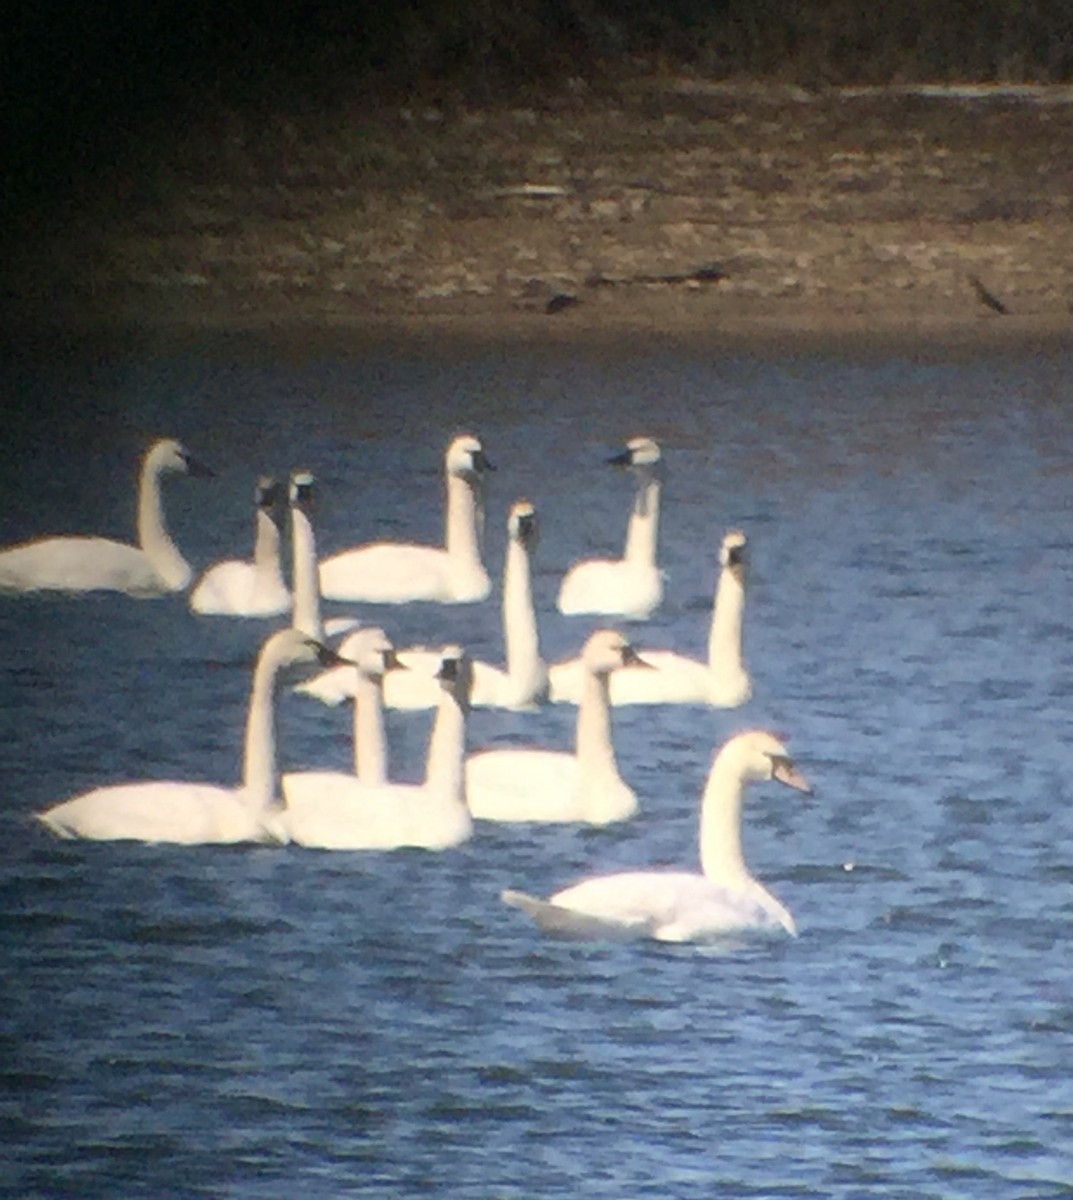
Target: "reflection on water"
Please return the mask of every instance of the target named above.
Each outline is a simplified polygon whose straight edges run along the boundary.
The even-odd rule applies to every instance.
[[[1070,358],[843,362],[819,355],[772,361],[683,352],[615,357],[546,351],[235,366],[197,357],[39,370],[7,378],[24,419],[12,427],[0,487],[2,542],[63,530],[130,535],[134,464],[149,437],[173,433],[218,469],[217,481],[168,488],[174,536],[198,565],[249,551],[253,478],[307,466],[321,479],[320,544],[325,553],[383,534],[434,541],[442,534],[441,449],[462,428],[478,430],[498,468],[489,495],[488,563],[500,571],[509,503],[527,495],[542,514],[536,593],[547,657],[573,655],[593,623],[554,612],[557,582],[572,560],[621,547],[630,487],[601,458],[639,431],[661,439],[668,462],[661,554],[668,576],[664,609],[631,632],[637,643],[703,654],[719,543],[727,527],[745,528],[752,547],[745,643],[757,693],[739,712],[623,708],[614,714],[620,766],[643,802],[637,821],[610,831],[481,827],[473,842],[447,854],[327,855],[288,849],[176,849],[53,842],[27,820],[30,812],[99,782],[144,776],[236,779],[249,666],[266,625],[192,616],[182,600],[2,598],[0,911],[3,915],[2,1090],[6,1173],[13,1196],[246,1196],[440,1193],[453,1196],[1066,1196],[1073,1080],[1069,754],[1073,550],[1067,531],[1073,447],[1064,405]],[[696,859],[697,801],[714,745],[754,724],[779,730],[818,789],[814,801],[760,787],[746,814],[746,850],[757,872],[797,915],[801,939],[720,956],[660,946],[576,945],[548,941],[496,899],[504,885],[545,893],[585,872]],[[377,610],[396,642],[461,640],[492,661],[502,655],[497,595],[482,606]],[[349,714],[284,697],[281,753],[289,766],[348,763]],[[471,742],[570,744],[573,711],[473,714]],[[429,717],[402,713],[388,719],[397,774],[419,777]]]

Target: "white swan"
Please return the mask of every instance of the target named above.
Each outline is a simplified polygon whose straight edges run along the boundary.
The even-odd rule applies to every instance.
[[[637,795],[621,778],[614,752],[608,696],[609,676],[621,668],[648,666],[623,636],[612,630],[597,630],[587,641],[580,657],[584,668],[583,692],[578,707],[574,753],[519,748],[486,751],[472,755],[466,762],[466,795],[473,817],[499,821],[584,822],[600,825],[628,819],[637,811]]]
[[[340,653],[347,663],[332,669],[351,673],[355,678],[351,688],[354,697],[353,730],[354,765],[353,774],[319,771],[289,773],[283,777],[284,792],[289,796],[296,795],[300,789],[312,795],[333,788],[348,787],[357,781],[364,785],[379,786],[388,782],[387,747],[383,715],[383,682],[386,673],[398,667],[394,648],[381,627],[364,627],[346,638],[340,646]]]
[[[647,619],[663,600],[663,578],[657,564],[657,549],[661,480],[661,452],[657,443],[648,437],[631,439],[624,452],[608,460],[611,464],[630,467],[638,478],[628,526],[624,554],[621,560],[591,559],[574,564],[562,580],[557,604],[560,612],[569,615],[589,613],[616,615],[639,620]]]
[[[283,578],[280,555],[283,490],[278,482],[263,475],[258,481],[255,491],[256,532],[252,561],[230,560],[215,564],[205,572],[191,593],[190,606],[193,611],[205,614],[250,617],[277,616],[291,611],[292,598]]]
[[[284,777],[286,808],[282,821],[291,841],[307,847],[332,850],[384,850],[407,847],[443,850],[469,839],[473,825],[466,803],[464,777],[465,732],[471,674],[469,660],[459,646],[444,648],[439,674],[442,692],[430,740],[424,785],[414,786],[391,784],[370,787],[352,779],[328,789],[302,786],[300,775]]]
[[[137,520],[137,546],[95,536],[68,535],[38,539],[0,551],[0,591],[23,592],[41,590],[76,592],[110,589],[141,598],[182,591],[191,583],[192,570],[165,528],[160,481],[168,473],[210,478],[213,472],[193,458],[177,440],[163,439],[156,442],[143,457],[139,481]]]
[[[289,666],[340,661],[332,651],[295,630],[288,629],[274,633],[263,645],[255,669],[245,734],[243,783],[233,788],[200,783],[173,781],[141,782],[98,788],[37,814],[43,823],[62,837],[101,840],[134,840],[152,843],[196,844],[286,840],[279,813],[274,700],[281,671]]]
[[[402,603],[418,600],[461,603],[485,600],[491,591],[491,582],[480,557],[483,528],[483,474],[492,468],[477,437],[467,435],[454,438],[446,453],[446,533],[444,549],[407,543],[376,542],[328,557],[320,565],[321,592],[327,598],[335,600],[359,600],[378,603]]]
[[[715,756],[703,796],[700,833],[702,873],[641,870],[591,878],[556,893],[547,902],[513,890],[502,892],[502,900],[529,913],[544,930],[568,936],[645,937],[668,942],[711,941],[748,931],[797,933],[792,914],[748,871],[741,847],[741,806],[748,781],[774,779],[800,791],[811,792],[808,784],[795,768],[783,744],[769,732],[753,731],[734,736]]]
[[[547,668],[540,654],[538,633],[531,586],[531,556],[538,539],[537,517],[532,503],[521,499],[512,506],[508,520],[508,542],[503,581],[503,620],[506,669],[479,660],[473,663],[472,707],[497,707],[519,710],[532,709],[547,698]],[[388,708],[410,710],[436,707],[441,689],[435,673],[439,666],[440,652],[432,649],[410,648],[398,651],[398,662],[409,670],[388,674],[384,681],[384,702]],[[346,668],[331,668],[295,690],[335,706],[354,694],[355,673]]]
[[[743,661],[742,632],[745,599],[746,537],[740,530],[726,533],[720,549],[721,568],[714,599],[706,663],[668,651],[646,649],[645,659],[656,671],[615,673],[610,682],[610,701],[613,706],[637,704],[703,704],[725,708],[738,707],[747,702],[752,693],[751,679]],[[581,693],[583,671],[579,660],[574,659],[549,668],[550,698],[555,702],[576,703]]]

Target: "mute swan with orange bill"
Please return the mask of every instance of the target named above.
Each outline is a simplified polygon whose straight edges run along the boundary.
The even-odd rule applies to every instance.
[[[280,823],[279,784],[276,749],[275,700],[281,674],[286,668],[341,661],[333,651],[292,628],[272,634],[264,643],[255,668],[246,726],[242,785],[233,787],[172,780],[131,783],[97,788],[38,814],[40,820],[61,837],[97,840],[135,840],[150,843],[199,844],[286,841],[286,833]]]
[[[470,810],[475,818],[514,822],[580,822],[602,825],[631,818],[639,807],[635,791],[621,778],[614,751],[608,697],[609,676],[625,668],[642,668],[648,665],[619,632],[601,629],[590,636],[582,650],[583,690],[578,707],[574,753],[520,747],[480,752],[471,756],[466,762],[466,794]]]
[[[50,590],[78,593],[99,590],[113,590],[143,599],[186,590],[194,573],[169,534],[163,516],[161,480],[168,475],[211,477],[213,472],[190,455],[180,442],[167,438],[155,442],[142,459],[138,490],[137,523],[137,546],[91,535],[66,535],[36,539],[0,551],[0,592],[24,592]]]
[[[701,874],[669,870],[637,870],[591,878],[557,892],[547,902],[513,889],[502,892],[503,901],[526,912],[547,932],[570,937],[615,938],[646,938],[676,943],[716,941],[749,932],[797,934],[796,924],[789,910],[751,874],[745,862],[741,842],[741,808],[748,782],[774,780],[807,794],[812,790],[794,765],[783,743],[769,732],[749,731],[732,737],[715,755],[706,786],[701,809]]]
[[[608,459],[609,464],[630,468],[636,476],[636,489],[628,525],[624,552],[622,560],[600,559],[584,560],[573,565],[562,580],[557,603],[559,611],[568,615],[592,613],[614,615],[640,620],[647,619],[661,603],[663,595],[663,578],[657,563],[657,551],[662,465],[660,446],[651,438],[639,437],[629,441],[623,452]]]
[[[464,434],[451,441],[446,453],[446,526],[444,547],[432,547],[411,543],[377,542],[344,551],[324,559],[320,565],[321,592],[326,599],[394,604],[421,601],[464,603],[485,600],[491,591],[491,582],[482,561],[483,511],[483,482],[486,472],[493,469],[478,437]]]
[[[657,669],[650,672],[622,672],[611,677],[610,701],[613,706],[641,704],[702,704],[722,708],[739,707],[748,701],[752,693],[751,679],[743,661],[742,634],[745,599],[746,537],[741,531],[733,530],[723,538],[720,553],[721,568],[714,599],[708,644],[708,659],[706,663],[670,651],[645,649],[645,661]],[[576,703],[581,690],[582,670],[579,660],[575,659],[550,667],[550,696],[553,701]]]
[[[292,598],[283,578],[280,554],[283,514],[284,488],[275,480],[263,475],[258,480],[255,490],[255,540],[252,561],[229,560],[215,564],[205,572],[191,593],[190,606],[193,611],[205,614],[250,617],[277,616],[291,611]]]

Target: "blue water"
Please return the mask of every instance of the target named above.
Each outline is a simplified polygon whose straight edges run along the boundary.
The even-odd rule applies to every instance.
[[[323,854],[292,848],[174,848],[56,842],[29,815],[94,784],[130,778],[236,779],[250,664],[269,624],[192,616],[182,600],[0,598],[0,1116],[0,1194],[22,1197],[332,1198],[350,1196],[548,1197],[1066,1197],[1073,1193],[1073,625],[1073,433],[1067,410],[1073,355],[737,355],[676,349],[386,351],[334,357],[268,356],[216,344],[187,355],[132,352],[7,368],[1,385],[8,422],[0,487],[0,543],[51,531],[130,534],[134,463],[151,436],[177,435],[219,471],[215,482],[173,482],[166,499],[174,535],[198,566],[249,551],[255,474],[310,467],[321,480],[320,545],[327,552],[389,533],[432,541],[441,534],[441,449],[455,431],[479,431],[497,468],[488,497],[488,562],[499,573],[509,503],[528,495],[543,517],[536,594],[548,658],[574,654],[593,622],[553,612],[558,578],[576,557],[620,548],[630,487],[600,461],[636,432],[661,438],[668,463],[661,555],[669,576],[664,609],[629,632],[637,644],[703,653],[720,537],[740,525],[752,543],[745,644],[757,695],[735,713],[653,707],[615,713],[619,765],[641,795],[642,815],[612,831],[481,826],[470,844],[447,853]],[[505,885],[545,894],[583,874],[631,865],[696,863],[697,800],[715,746],[750,725],[783,733],[817,793],[811,801],[773,785],[755,788],[744,817],[748,860],[797,917],[801,938],[725,951],[550,941],[497,899]],[[398,642],[463,640],[481,657],[501,657],[497,595],[483,605],[368,610]],[[281,752],[287,767],[348,763],[349,715],[288,694],[281,705]],[[572,709],[528,715],[475,711],[470,742],[570,744]],[[395,774],[419,776],[429,716],[390,715]]]

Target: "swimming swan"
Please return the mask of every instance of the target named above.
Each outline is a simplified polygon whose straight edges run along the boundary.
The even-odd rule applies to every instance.
[[[350,672],[356,678],[351,688],[354,696],[353,717],[354,774],[314,771],[286,774],[283,779],[284,792],[289,796],[297,795],[299,789],[312,794],[332,788],[348,787],[356,782],[379,787],[388,781],[387,746],[383,715],[383,682],[385,674],[399,667],[392,644],[381,627],[365,627],[346,637],[338,650],[347,663],[333,669]]]
[[[233,788],[193,782],[153,781],[96,788],[37,815],[44,824],[62,837],[98,840],[134,840],[151,843],[197,844],[287,840],[279,814],[274,702],[281,670],[294,665],[339,662],[337,654],[295,630],[288,629],[274,633],[263,645],[255,668],[246,727],[242,785]]]
[[[58,590],[76,593],[102,589],[112,590],[143,598],[184,591],[194,574],[167,531],[162,510],[161,479],[169,473],[211,478],[213,472],[193,458],[177,440],[163,439],[156,442],[144,456],[138,485],[137,546],[95,536],[69,535],[37,539],[0,551],[0,591]]]
[[[483,474],[492,468],[478,438],[468,435],[455,438],[446,452],[446,533],[444,549],[407,543],[378,542],[345,551],[325,559],[320,566],[321,591],[325,598],[336,600],[359,600],[378,603],[402,603],[421,600],[456,603],[482,601],[490,594],[491,582],[481,560],[481,541],[483,529]]]
[[[472,707],[498,707],[519,710],[532,709],[547,698],[547,668],[540,654],[538,633],[531,586],[531,556],[539,537],[534,505],[523,499],[512,505],[508,520],[508,542],[503,582],[503,622],[507,669],[481,661],[473,662]],[[439,665],[440,651],[414,648],[398,651],[398,661],[409,670],[389,674],[384,681],[384,701],[388,708],[408,710],[436,707],[441,689],[435,674]],[[333,706],[354,694],[355,674],[344,667],[327,671],[295,689]]]
[[[661,452],[657,443],[648,437],[631,439],[624,452],[609,459],[608,463],[631,468],[638,479],[628,527],[624,554],[621,560],[590,559],[574,564],[563,578],[558,598],[559,611],[568,615],[591,613],[617,615],[638,620],[647,619],[663,600],[663,578],[656,562],[661,481]]]
[[[615,673],[610,682],[610,701],[613,706],[637,704],[703,704],[725,708],[737,707],[747,702],[752,693],[751,679],[744,665],[742,651],[742,630],[745,598],[746,538],[743,532],[735,530],[724,536],[720,552],[721,569],[714,599],[706,664],[669,651],[646,649],[645,659],[656,671]],[[581,691],[582,670],[579,661],[575,659],[550,667],[550,698],[556,702],[576,703]]]
[[[529,749],[490,750],[472,755],[466,762],[466,795],[472,816],[495,821],[582,822],[600,825],[632,818],[638,807],[636,794],[621,778],[614,752],[608,696],[609,676],[621,668],[648,666],[623,636],[612,630],[597,630],[587,641],[580,657],[584,670],[583,692],[578,707],[574,753]]]
[[[258,481],[255,491],[256,532],[252,561],[229,560],[214,565],[204,573],[191,594],[190,606],[193,611],[205,614],[250,617],[277,616],[291,611],[292,598],[283,578],[280,556],[283,490],[278,482],[263,475]]]
[[[704,942],[747,931],[797,933],[792,914],[748,872],[741,848],[741,806],[748,781],[773,779],[805,793],[812,791],[804,778],[797,772],[783,744],[768,732],[752,731],[736,735],[715,755],[702,801],[700,838],[702,873],[641,870],[591,878],[556,893],[547,902],[513,890],[502,892],[503,901],[528,913],[546,931],[574,937],[645,937],[667,942]]]
[[[468,658],[459,646],[445,647],[439,671],[442,692],[430,739],[424,785],[414,786],[395,784],[368,786],[355,781],[326,790],[292,785],[297,776],[284,777],[286,808],[282,821],[290,839],[303,846],[329,850],[386,850],[412,846],[441,851],[469,839],[473,828],[464,789],[465,732],[471,674]]]

